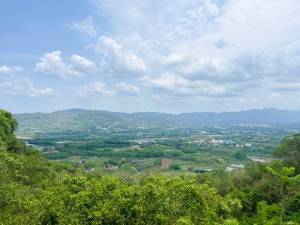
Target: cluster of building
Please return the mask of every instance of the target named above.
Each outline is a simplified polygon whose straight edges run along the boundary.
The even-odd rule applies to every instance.
[[[153,139],[145,138],[141,139],[133,140],[135,141],[133,142],[139,145],[153,143],[157,142]]]
[[[57,151],[55,146],[41,146],[33,144],[31,144],[27,141],[25,141],[26,146],[36,149],[45,153],[46,154],[50,153],[54,153],[59,152]]]

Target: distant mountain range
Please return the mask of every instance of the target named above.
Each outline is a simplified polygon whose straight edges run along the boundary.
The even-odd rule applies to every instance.
[[[72,109],[68,110],[58,111],[51,113],[34,113],[16,114],[15,116],[19,123],[19,132],[42,132],[65,131],[88,130],[98,128],[115,127],[124,128],[133,127],[131,128],[144,127],[150,128],[153,127],[175,127],[173,126],[189,127],[224,124],[291,124],[300,123],[300,111],[296,111],[280,110],[272,108],[267,108],[265,109],[258,109],[236,112],[228,112],[214,113],[210,112],[173,114],[149,112],[141,113],[124,113],[95,110]]]

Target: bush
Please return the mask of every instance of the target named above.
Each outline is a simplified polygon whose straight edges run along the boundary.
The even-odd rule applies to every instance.
[[[170,169],[175,170],[179,170],[182,168],[177,164],[171,164],[170,167]]]

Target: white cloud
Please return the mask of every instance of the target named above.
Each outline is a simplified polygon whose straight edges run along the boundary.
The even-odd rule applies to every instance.
[[[152,78],[148,76],[144,76],[144,80],[146,87],[147,85],[158,91],[169,93],[178,96],[188,96],[209,97],[225,97],[237,95],[232,87],[231,87],[206,81],[194,80],[196,81],[191,81],[177,75],[171,74],[163,74],[157,78]]]
[[[150,1],[128,0],[121,1],[117,0],[95,0],[100,15],[105,14],[109,14],[110,16],[109,20],[114,26],[114,28],[126,35],[134,33],[140,34],[143,38],[147,37],[153,41],[164,41],[163,46],[172,46],[178,39],[183,40],[188,37],[201,34],[206,28],[206,24],[210,22],[211,18],[218,16],[221,12],[221,5],[213,0],[173,0],[171,5],[169,0],[154,0]]]
[[[271,84],[272,88],[274,91],[285,92],[299,92],[300,94],[300,82],[281,82],[279,83],[275,83]]]
[[[224,63],[222,60],[215,58],[200,58],[192,62],[191,62],[187,65],[183,66],[180,72],[182,72],[187,78],[194,79],[208,80],[213,79],[222,79],[223,76],[225,76],[224,72],[225,68],[224,67]]]
[[[74,71],[75,70],[84,73],[91,73],[95,71],[96,71],[96,66],[94,62],[90,61],[87,59],[81,56],[77,55],[72,55],[70,59],[71,60],[71,64]]]
[[[276,79],[298,79],[299,82],[300,74],[300,40],[296,40],[284,45],[279,48],[272,51],[266,56],[264,60],[264,64],[265,74]]]
[[[264,50],[264,51],[276,48],[284,43],[284,42],[292,40],[298,37],[300,33],[298,29],[300,20],[299,12],[300,8],[300,3],[296,0],[289,0],[283,1],[279,0],[267,1],[269,2],[258,0],[245,0],[243,1],[236,0],[227,2],[224,7],[223,12],[223,16],[219,17],[216,31],[215,33],[221,36],[230,43],[234,43],[237,49],[244,50],[244,49],[257,51]]]
[[[90,17],[88,17],[88,18],[82,21],[78,22],[74,22],[70,24],[70,26],[71,28],[87,35],[93,37],[95,37],[97,34],[96,30],[94,26],[94,22],[92,18]]]
[[[102,82],[96,81],[83,86],[81,90],[81,95],[84,96],[94,95],[99,96],[109,97],[129,95],[137,95],[140,93],[140,89],[136,86],[135,85],[124,82],[122,82],[118,83],[113,86],[109,87],[104,83]]]
[[[95,71],[96,67],[94,62],[90,61],[85,58],[78,55],[72,55],[70,59],[71,63],[67,64],[63,61],[61,52],[59,51],[53,51],[55,52],[45,53],[44,55],[36,65],[35,70],[40,73],[46,75],[50,76],[54,76],[67,79],[68,78],[80,77],[84,75]]]
[[[18,67],[10,67],[5,65],[1,65],[3,66],[0,66],[0,74],[5,74],[9,75],[7,74],[12,74],[17,73],[22,71],[22,68]]]
[[[34,97],[50,97],[55,95],[54,92],[54,90],[50,88],[40,89],[34,88],[31,84],[29,87],[28,85],[29,95],[29,96]]]
[[[6,94],[14,95],[18,95],[32,97],[41,97],[52,96],[55,94],[54,93],[53,89],[49,88],[41,89],[34,87],[33,83],[27,78],[19,74],[22,70],[22,68],[18,67],[10,67],[3,65],[5,66],[0,66],[0,74],[7,75],[14,75],[12,76],[0,76],[0,92]]]
[[[175,66],[182,65],[188,62],[186,61],[188,60],[186,56],[182,54],[178,54],[174,53],[172,54],[171,54],[167,56],[163,57],[163,59],[161,63],[163,64],[161,65],[168,66],[173,66],[173,67]]]
[[[45,53],[43,57],[40,60],[40,62],[36,64],[36,71],[46,75],[53,76],[55,76],[63,78],[71,77],[75,77],[80,75],[81,74],[76,71],[72,70],[71,66],[65,64],[61,56],[61,52],[60,51],[56,51],[49,53]]]
[[[118,76],[142,75],[146,72],[147,68],[145,61],[132,52],[128,51],[119,43],[110,37],[104,36],[99,38],[95,48],[96,53],[104,55],[104,61],[110,68],[111,72]]]
[[[140,89],[136,86],[128,83],[122,82],[121,82],[117,84],[116,83],[115,88],[116,92],[120,94],[123,94],[136,95],[140,93]]]
[[[195,109],[193,99],[202,99],[201,110],[210,105],[210,109],[221,108],[227,104],[237,109],[243,105],[262,107],[271,104],[294,105],[295,99],[299,96],[300,70],[300,4],[298,0],[274,0],[270,1],[256,0],[233,0],[229,1],[217,0],[173,0],[171,5],[169,0],[92,0],[97,3],[99,18],[93,13],[93,19],[89,18],[80,22],[71,24],[72,28],[93,37],[106,34],[98,39],[93,41],[86,50],[94,50],[98,59],[97,64],[79,55],[63,58],[60,51],[46,53],[36,65],[36,71],[46,75],[67,78],[78,77],[88,74],[98,72],[106,78],[105,82],[96,81],[99,77],[86,77],[89,83],[81,90],[89,95],[107,96],[117,100],[121,98],[128,98],[132,95],[138,96],[147,102],[152,95],[156,99],[168,97],[171,101],[188,102],[188,107]],[[0,72],[11,73],[6,67],[0,67]],[[95,25],[101,28],[101,33],[96,34]],[[277,102],[271,98],[277,95],[281,96]],[[231,99],[226,102],[225,97],[236,97]],[[283,102],[285,97],[289,102]],[[287,99],[287,95],[294,96]],[[144,84],[143,89],[138,87]]]
[[[124,45],[135,51],[143,52],[142,58],[148,62],[150,58],[153,64],[149,65],[148,75],[154,68],[162,73],[174,72],[174,67],[181,65],[185,74],[210,80],[223,79],[227,81],[256,79],[270,74],[266,67],[273,51],[292,41],[300,38],[300,14],[300,3],[296,0],[289,0],[285,1],[277,0],[269,2],[258,0],[242,0],[225,1],[201,0],[173,1],[171,5],[167,0],[155,1],[147,1],[127,0],[121,2],[116,0],[97,1],[100,12],[105,11],[112,15],[109,19],[114,25],[113,29],[119,34],[118,51]],[[287,67],[279,69],[280,65],[275,62],[277,74],[285,73]],[[133,34],[141,38],[141,43],[129,40]],[[290,60],[287,65],[300,61]],[[156,62],[151,59],[158,58]],[[144,52],[139,48],[145,48]],[[258,62],[264,60],[263,64]]]
[[[32,97],[47,97],[54,96],[54,90],[50,88],[46,88],[42,89],[40,88],[36,88],[30,80],[20,75],[12,77],[12,76],[0,79],[0,91],[5,94],[14,95],[18,95]]]
[[[115,93],[115,92],[109,89],[105,83],[99,82],[98,81],[96,82],[90,83],[86,85],[83,86],[81,90],[81,94],[82,96],[93,95],[97,95],[110,97],[114,95]]]

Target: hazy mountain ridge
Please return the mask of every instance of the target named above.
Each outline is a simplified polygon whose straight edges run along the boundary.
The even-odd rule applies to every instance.
[[[19,131],[48,132],[75,130],[87,130],[89,129],[113,127],[123,128],[134,127],[132,128],[144,127],[148,128],[155,127],[169,127],[176,126],[191,127],[204,125],[225,124],[283,124],[300,123],[300,111],[277,110],[279,109],[268,108],[259,110],[258,109],[236,112],[227,112],[215,113],[211,112],[195,113],[188,113],[174,114],[150,112],[129,113],[113,112],[98,110],[73,109],[53,112],[54,113],[34,113],[16,114],[15,116],[19,123]]]

